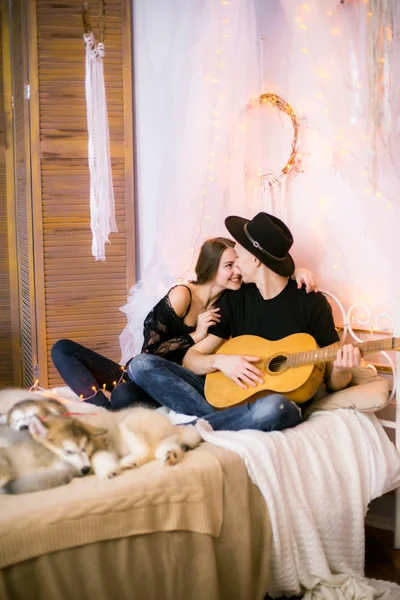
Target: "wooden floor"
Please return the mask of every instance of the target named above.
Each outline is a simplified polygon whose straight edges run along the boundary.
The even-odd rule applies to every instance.
[[[365,575],[369,578],[378,579],[395,582],[400,585],[400,550],[393,550],[393,532],[367,527],[366,528],[366,548]],[[291,599],[296,600],[302,597],[296,596]],[[292,600],[287,598],[276,599],[279,600]],[[267,594],[265,600],[270,600]]]

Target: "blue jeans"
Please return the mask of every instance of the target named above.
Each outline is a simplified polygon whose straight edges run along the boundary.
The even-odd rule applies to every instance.
[[[177,412],[192,415],[206,419],[215,430],[221,429],[230,430],[255,429],[265,431],[279,430],[295,426],[302,421],[301,412],[297,406],[281,394],[274,393],[258,399],[254,402],[220,410],[214,409],[204,398],[204,377],[195,374],[181,366],[170,362],[163,358],[147,354],[139,354],[131,360],[128,367],[128,374],[130,378],[153,398],[161,404]]]

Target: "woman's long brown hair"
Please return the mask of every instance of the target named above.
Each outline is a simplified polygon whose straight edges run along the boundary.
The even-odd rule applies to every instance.
[[[217,273],[222,255],[225,250],[229,248],[233,248],[235,244],[232,240],[222,237],[216,237],[205,241],[201,248],[195,268],[196,278],[192,283],[199,285],[210,283],[215,277]]]

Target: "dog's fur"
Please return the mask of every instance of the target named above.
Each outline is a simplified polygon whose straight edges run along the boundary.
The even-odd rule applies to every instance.
[[[53,431],[55,425],[60,419],[70,423],[76,421],[83,427],[89,427],[86,433],[92,444],[89,454],[91,467],[97,476],[103,479],[114,477],[123,469],[138,467],[156,458],[169,466],[177,464],[182,458],[186,450],[194,448],[201,442],[201,438],[195,426],[175,426],[162,414],[156,411],[141,407],[134,408],[112,413],[93,407],[94,413],[79,415],[79,419],[63,416],[56,417],[52,413],[57,402],[54,398],[39,397],[40,410],[45,413],[44,422],[40,422],[37,416],[32,416],[32,402],[38,402],[29,396],[27,400],[25,390],[14,390],[0,391],[0,410],[3,410],[4,402],[8,402],[8,421],[16,425],[28,422],[28,426],[35,439],[60,458],[59,450],[49,445],[47,440],[56,438],[63,445],[71,439],[61,433],[61,429],[57,426],[57,436]],[[42,426],[41,435],[36,431],[39,422]],[[9,391],[13,397],[14,404],[10,405]],[[19,415],[19,419],[13,419],[9,416],[13,414]],[[22,405],[18,404],[18,398],[24,401]],[[48,435],[43,428],[47,428]]]
[[[29,421],[28,430],[15,430],[6,425],[0,425],[0,487],[3,493],[23,493],[36,491],[68,483],[74,477],[86,475],[91,471],[91,464],[90,460],[96,449],[95,438],[105,434],[105,430],[95,428],[70,417],[49,415],[43,422],[36,415],[32,415]]]
[[[57,400],[52,398],[39,397],[38,400],[30,399],[26,399],[19,402],[10,410],[6,416],[6,421],[9,426],[14,429],[17,430],[29,429],[29,424],[33,416],[36,416],[42,420],[50,416],[62,416],[68,413],[66,406]]]

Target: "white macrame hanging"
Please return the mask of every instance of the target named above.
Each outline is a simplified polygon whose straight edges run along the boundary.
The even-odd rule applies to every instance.
[[[90,201],[92,240],[92,253],[96,260],[105,260],[105,243],[109,241],[109,234],[118,231],[115,220],[115,208],[109,142],[109,131],[103,67],[104,46],[103,42],[96,43],[93,32],[84,33],[84,39],[86,47],[86,66],[85,85],[87,112],[88,136],[88,156],[90,176]]]

